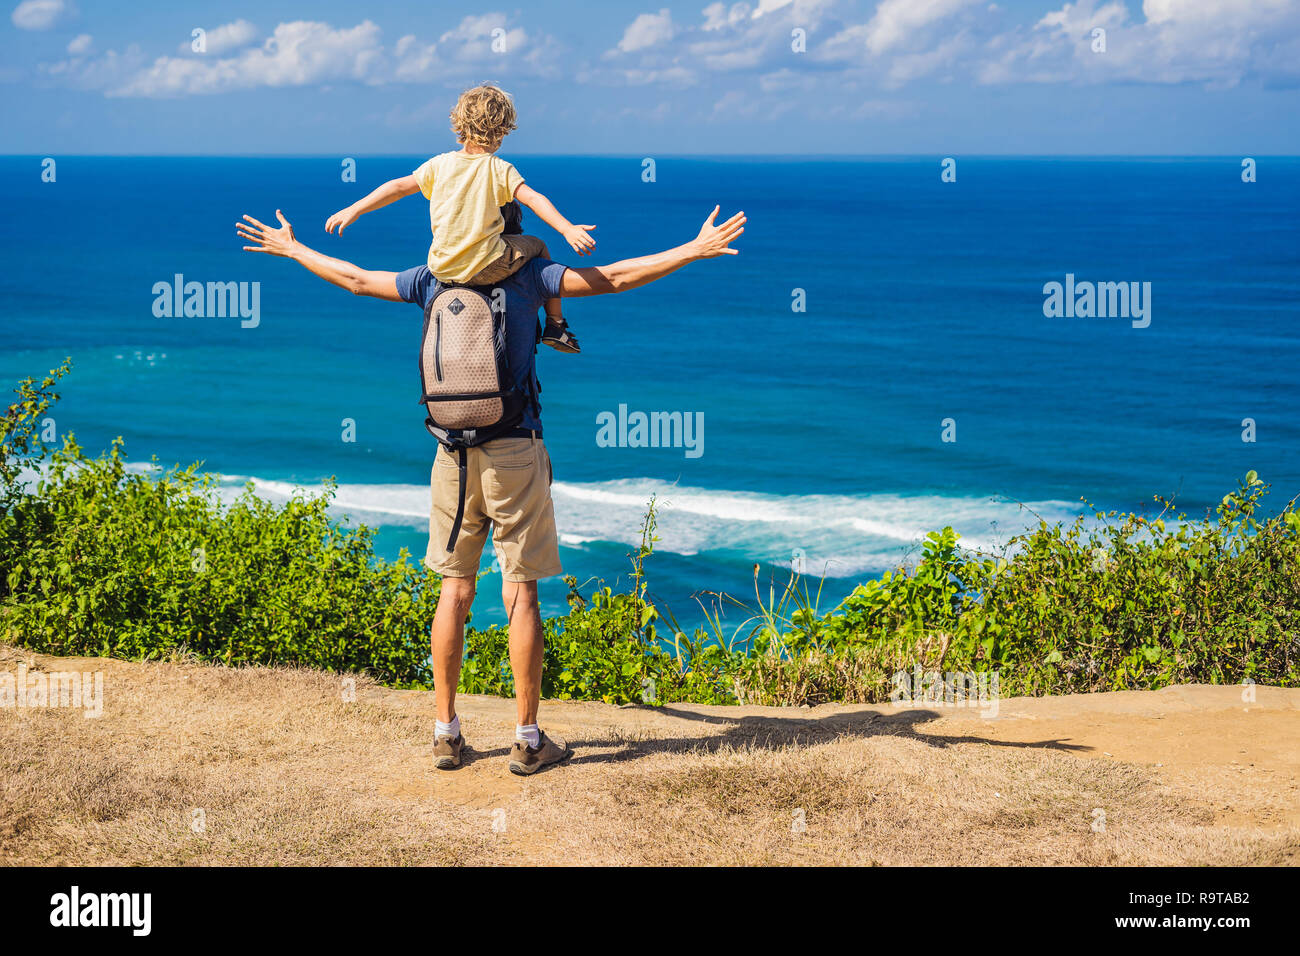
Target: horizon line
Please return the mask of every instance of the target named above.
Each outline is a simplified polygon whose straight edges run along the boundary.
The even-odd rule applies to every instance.
[[[935,151],[931,152],[890,152],[767,153],[763,152],[677,153],[656,152],[653,158],[690,159],[741,159],[745,158],[807,160],[868,159],[924,159],[954,157],[1004,159],[1086,159],[1090,160],[1197,159],[1239,159],[1243,158],[1300,159],[1300,153],[1045,153]],[[81,158],[192,158],[281,159],[394,158],[426,154],[422,152],[282,152],[248,153],[194,152],[56,152],[0,153],[0,159],[28,159],[56,155]],[[508,154],[523,157],[594,159],[643,159],[646,154],[639,152],[598,152],[588,153],[523,151]]]

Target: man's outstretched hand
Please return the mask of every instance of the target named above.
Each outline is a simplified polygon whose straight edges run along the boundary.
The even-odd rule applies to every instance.
[[[364,295],[392,301],[403,301],[396,285],[396,273],[362,269],[353,263],[324,255],[297,240],[292,226],[278,208],[275,214],[280,227],[269,226],[248,215],[241,217],[244,221],[236,223],[237,235],[253,244],[242,247],[245,251],[260,252],[291,259],[325,281],[358,295]]]
[[[247,222],[236,222],[237,234],[242,238],[256,244],[243,247],[244,251],[260,252],[291,258],[298,244],[291,225],[277,208],[276,216],[280,224],[279,228],[271,227],[246,214],[241,217]]]
[[[743,234],[745,224],[747,220],[743,211],[737,213],[720,225],[714,225],[721,206],[716,206],[705,221],[697,237],[693,241],[697,254],[702,258],[709,258],[725,254],[736,255],[738,250],[729,248],[729,244]]]

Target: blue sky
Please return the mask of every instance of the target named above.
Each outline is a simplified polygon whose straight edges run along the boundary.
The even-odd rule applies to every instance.
[[[526,5],[482,3],[256,0],[209,3],[4,0],[13,5],[0,30],[0,112],[6,153],[419,154],[452,147],[445,116],[459,89],[484,81],[498,82],[514,94],[522,120],[505,147],[511,153],[717,154],[732,153],[1297,154],[1300,145],[1300,0],[751,0],[737,3],[665,0],[532,0]],[[204,50],[193,50],[194,30],[203,29]]]

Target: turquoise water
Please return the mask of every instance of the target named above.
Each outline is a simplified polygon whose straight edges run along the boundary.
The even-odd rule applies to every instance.
[[[1300,490],[1298,160],[1261,158],[1258,183],[1241,183],[1239,159],[960,159],[957,183],[941,183],[939,159],[658,159],[656,183],[642,182],[640,158],[509,157],[574,220],[598,223],[596,263],[656,251],[689,239],[714,203],[750,216],[739,256],[695,264],[650,288],[567,304],[583,355],[540,354],[545,430],[555,469],[555,500],[565,567],[581,579],[622,577],[649,495],[659,495],[661,544],[649,567],[654,594],[686,622],[697,621],[696,595],[720,591],[752,597],[755,563],[764,584],[799,555],[834,603],[859,580],[905,559],[925,532],[951,523],[973,544],[993,546],[1042,517],[1059,521],[1079,512],[1081,496],[1106,507],[1139,508],[1161,492],[1195,513],[1210,507],[1250,468],[1272,483],[1277,506]],[[357,184],[341,182],[338,159],[60,158],[56,183],[41,183],[39,157],[0,159],[3,320],[1,370],[8,381],[74,359],[55,422],[93,450],[122,435],[132,461],[203,462],[235,483],[251,477],[271,497],[336,476],[340,512],[379,527],[382,552],[424,551],[428,469],[435,446],[423,428],[415,366],[421,316],[417,307],[359,299],[325,284],[291,262],[241,252],[232,225],[243,211],[268,221],[280,207],[307,243],[370,268],[398,270],[422,262],[429,228],[424,203],[413,198],[363,218],[340,239],[323,233],[325,217],[423,157],[360,159]],[[1136,329],[1129,317],[1045,317],[1043,285],[1070,274],[1079,281],[1151,283],[1149,326]],[[184,280],[260,283],[259,324],[242,329],[239,318],[156,317],[153,287]],[[680,412],[704,423],[698,458],[685,447],[605,447],[597,417],[627,411]],[[479,620],[500,620],[490,576],[475,610]],[[565,586],[556,579],[541,585],[548,611],[562,610]],[[530,219],[561,261],[562,240]],[[1256,442],[1242,442],[1243,419],[1254,420]],[[355,423],[356,442],[342,441],[345,418]],[[791,311],[799,289],[807,311]]]

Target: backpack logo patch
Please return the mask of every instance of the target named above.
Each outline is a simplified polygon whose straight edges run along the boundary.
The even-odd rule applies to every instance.
[[[458,316],[465,308],[465,306],[458,297],[453,299],[447,308],[454,316]]]

